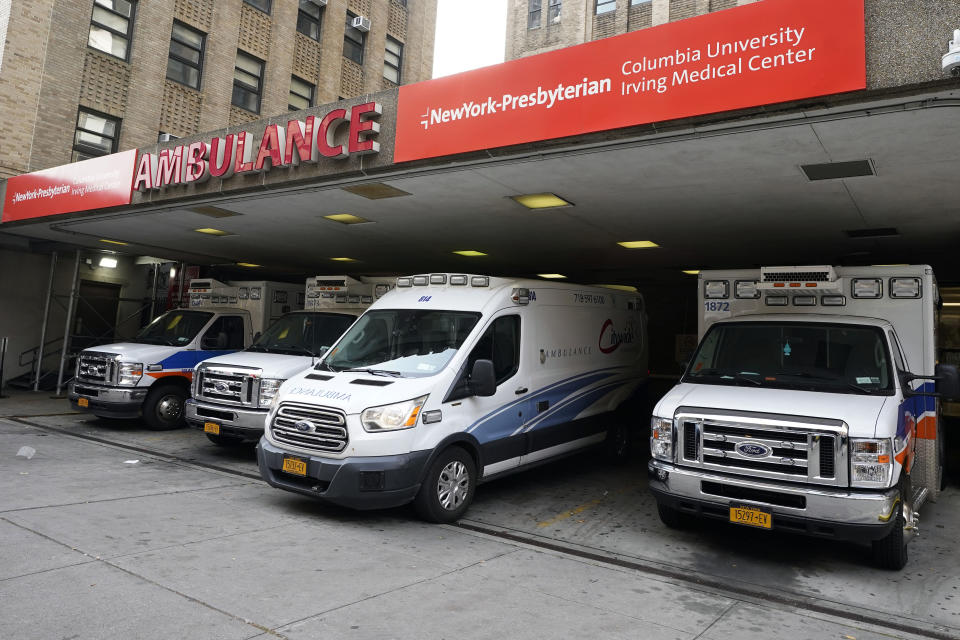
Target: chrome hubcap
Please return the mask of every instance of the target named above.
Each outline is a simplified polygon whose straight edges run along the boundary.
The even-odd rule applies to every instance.
[[[444,509],[455,510],[466,500],[469,488],[469,475],[466,467],[462,462],[454,460],[447,464],[439,474],[437,489],[439,502]]]
[[[183,411],[183,403],[179,397],[175,395],[168,395],[163,397],[157,405],[157,413],[159,417],[165,421],[173,421],[179,419]]]

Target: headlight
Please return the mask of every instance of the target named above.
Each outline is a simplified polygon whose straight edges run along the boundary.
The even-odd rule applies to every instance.
[[[361,415],[361,421],[365,430],[371,432],[406,429],[416,426],[418,416],[428,396],[421,397],[403,402],[365,409]]]
[[[858,439],[850,438],[850,470],[851,486],[860,487],[888,487],[891,478],[893,466],[892,447],[890,439]]]
[[[653,416],[651,419],[651,433],[650,440],[651,454],[654,459],[671,462],[673,461],[673,420],[669,418],[664,418]]]
[[[263,407],[271,405],[276,397],[279,388],[285,380],[283,379],[261,379],[258,403],[258,406]]]
[[[118,385],[123,386],[136,386],[143,374],[143,363],[129,363],[121,362],[119,365],[119,370]]]

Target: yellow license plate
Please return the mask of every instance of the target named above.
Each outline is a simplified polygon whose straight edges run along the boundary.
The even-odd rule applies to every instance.
[[[209,433],[216,435],[220,435],[220,425],[216,423],[210,422],[204,422],[204,432]]]
[[[282,471],[301,476],[306,476],[307,470],[307,465],[306,461],[300,459],[285,457],[283,461]]]
[[[78,399],[78,406],[84,408],[90,407],[89,406],[89,400],[86,398],[82,398],[82,397]]]
[[[772,529],[772,515],[769,511],[756,507],[741,505],[731,505],[729,508],[729,520],[733,523],[756,527],[766,529]]]

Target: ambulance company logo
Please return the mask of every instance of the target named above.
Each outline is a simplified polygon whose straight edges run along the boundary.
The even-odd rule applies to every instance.
[[[598,348],[603,354],[610,354],[617,350],[621,344],[632,344],[635,340],[635,333],[631,324],[622,330],[615,329],[612,319],[607,319],[603,324],[600,332]]]

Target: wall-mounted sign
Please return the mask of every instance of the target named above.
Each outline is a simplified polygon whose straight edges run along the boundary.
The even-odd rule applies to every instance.
[[[767,0],[434,80],[400,86],[394,160],[401,162],[657,122],[862,89],[866,88],[864,0]]]
[[[138,161],[133,186],[134,190],[157,190],[179,185],[203,182],[210,178],[226,179],[234,175],[266,171],[272,168],[298,165],[302,163],[316,162],[322,158],[334,159],[379,152],[379,143],[369,137],[380,132],[380,124],[372,119],[382,114],[381,104],[370,102],[347,108],[336,108],[321,116],[308,116],[305,121],[291,120],[287,125],[267,124],[258,140],[248,131],[212,138],[209,142],[200,141],[161,150],[158,154],[142,153]],[[340,135],[340,129],[347,129],[347,136]]]
[[[2,223],[45,216],[130,204],[131,200],[131,188],[136,160],[136,149],[124,152],[77,162],[37,172],[12,177],[7,180],[2,217]]]

